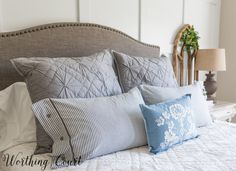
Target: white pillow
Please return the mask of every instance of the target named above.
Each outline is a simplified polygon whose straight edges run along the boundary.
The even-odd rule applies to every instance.
[[[206,126],[212,123],[212,120],[209,111],[207,103],[202,91],[202,87],[201,87],[200,83],[195,83],[195,84],[187,86],[179,87],[175,88],[159,87],[144,85],[142,85],[139,87],[141,91],[143,97],[146,104],[153,104],[163,102],[167,100],[170,100],[178,98],[186,94],[192,94],[191,99],[192,105],[194,112],[194,117],[196,126],[199,127]]]
[[[13,146],[24,143],[31,142],[36,142],[36,129],[34,117],[32,110],[32,103],[25,83],[21,82],[13,84],[4,90],[0,91],[0,151],[3,151]]]

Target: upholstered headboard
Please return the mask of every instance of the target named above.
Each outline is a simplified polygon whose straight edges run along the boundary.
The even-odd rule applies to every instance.
[[[131,55],[137,55],[153,57],[158,57],[160,50],[158,46],[146,44],[138,41],[127,35],[115,29],[95,24],[81,23],[53,23],[55,24],[50,24],[38,26],[14,32],[0,33],[0,90],[18,81],[23,81],[22,77],[16,72],[9,60],[9,59],[19,57],[62,57],[83,56],[95,53],[107,48],[113,49]]]

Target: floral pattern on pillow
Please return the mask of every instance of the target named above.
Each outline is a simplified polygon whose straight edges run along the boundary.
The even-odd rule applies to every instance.
[[[150,148],[150,152],[157,154],[156,153],[168,150],[171,147],[175,145],[198,136],[197,133],[195,124],[193,121],[193,112],[190,101],[191,95],[186,95],[182,97],[174,100],[172,100],[158,104],[147,106],[149,105],[140,105],[145,121],[148,143]]]

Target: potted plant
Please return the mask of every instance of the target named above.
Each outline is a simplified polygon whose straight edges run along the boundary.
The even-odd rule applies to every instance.
[[[179,45],[182,46],[183,50],[185,50],[188,54],[189,56],[189,54],[196,55],[197,50],[199,49],[199,45],[198,40],[200,39],[199,34],[196,30],[195,32],[194,26],[190,26],[192,27],[187,27],[183,33],[180,40],[181,44]]]

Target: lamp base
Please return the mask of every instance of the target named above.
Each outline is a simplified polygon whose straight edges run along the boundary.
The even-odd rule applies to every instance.
[[[215,95],[215,93],[217,89],[217,83],[215,79],[214,78],[215,74],[212,74],[211,71],[207,74],[206,75],[206,79],[204,83],[205,88],[207,93],[207,100],[213,100],[215,102],[216,99],[214,93]]]

